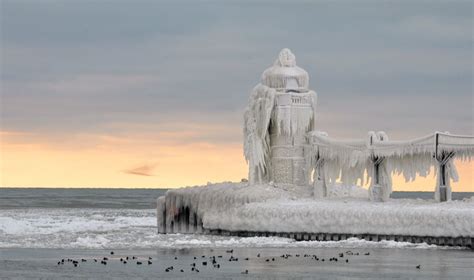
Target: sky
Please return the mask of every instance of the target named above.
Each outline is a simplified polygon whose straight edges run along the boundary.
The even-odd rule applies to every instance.
[[[271,1],[144,1],[0,0],[1,53],[0,138],[0,187],[178,187],[225,181],[239,181],[247,176],[247,167],[242,150],[242,125],[243,113],[251,90],[259,81],[261,73],[272,64],[281,49],[288,46],[295,54],[298,65],[310,74],[310,88],[318,93],[318,113],[317,128],[336,138],[364,138],[370,130],[385,130],[391,139],[410,139],[438,131],[474,135],[473,51],[473,3],[469,1]],[[462,179],[453,185],[453,191],[474,191],[474,163],[456,162]],[[395,175],[394,190],[433,191],[435,183],[432,175],[407,183]]]

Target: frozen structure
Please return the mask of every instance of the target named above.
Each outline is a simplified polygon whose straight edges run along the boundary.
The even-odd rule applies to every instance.
[[[307,72],[296,65],[296,58],[289,49],[283,49],[272,66],[263,72],[260,83],[253,89],[244,116],[244,154],[249,166],[249,182],[233,183],[229,182],[171,190],[157,200],[157,221],[159,233],[198,233],[229,234],[245,236],[260,235],[273,235],[289,237],[301,240],[337,240],[355,236],[371,240],[388,239],[439,244],[472,246],[474,242],[474,200],[452,201],[450,182],[458,179],[453,159],[470,160],[474,157],[474,137],[454,135],[438,132],[419,138],[407,141],[390,141],[385,131],[369,132],[366,139],[332,139],[327,133],[315,130],[317,94],[309,88],[309,77]],[[389,199],[392,189],[391,174],[402,174],[408,182],[418,176],[427,176],[433,166],[437,176],[434,200],[427,201],[403,199]],[[355,186],[369,183],[369,190]]]
[[[391,174],[402,174],[407,182],[415,179],[417,175],[426,176],[430,173],[430,168],[434,165],[437,181],[434,192],[436,201],[451,201],[451,192],[450,181],[458,181],[458,175],[452,159],[457,158],[463,160],[471,160],[474,155],[474,136],[463,136],[437,132],[415,139],[407,141],[390,141],[386,133],[382,131],[378,132],[369,132],[367,140],[338,140],[330,138],[326,134],[314,131],[309,134],[311,144],[313,148],[314,169],[317,178],[314,183],[315,189],[314,193],[319,196],[324,196],[328,184],[334,184],[338,178],[347,185],[355,184],[370,181],[369,198],[373,201],[388,201],[392,189]]]
[[[249,180],[251,184],[273,181],[278,184],[305,186],[309,184],[309,162],[310,150],[308,140],[306,136],[308,132],[313,131],[316,117],[316,93],[308,89],[309,79],[308,73],[296,65],[296,59],[289,49],[283,49],[273,66],[263,72],[261,82],[253,89],[244,117],[244,151],[245,157],[249,164]]]

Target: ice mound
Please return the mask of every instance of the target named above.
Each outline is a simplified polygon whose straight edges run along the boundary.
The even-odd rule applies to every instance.
[[[296,200],[284,200],[250,203],[218,213],[209,213],[206,217],[206,226],[210,228],[217,228],[232,231],[269,232],[341,233],[348,234],[364,234],[426,236],[473,236],[474,230],[473,226],[474,206],[470,203],[456,201],[440,204],[433,201],[411,200],[393,200],[383,203],[374,203],[365,199],[347,198],[327,198],[319,200],[308,199]]]
[[[166,195],[157,199],[157,219],[159,232],[201,232],[203,225],[205,229],[212,221],[207,217],[211,213],[221,213],[229,209],[233,209],[248,203],[263,202],[268,200],[289,199],[294,199],[311,196],[312,189],[309,187],[279,186],[272,183],[255,185],[250,185],[246,182],[239,183],[225,182],[224,183],[212,184],[205,186],[198,186],[169,190]]]
[[[201,233],[207,230],[220,230],[234,232],[265,232],[282,233],[286,232],[360,234],[462,237],[474,236],[474,204],[470,201],[453,201],[440,204],[433,200],[403,199],[392,199],[383,203],[375,203],[368,200],[368,190],[359,187],[336,185],[330,187],[327,198],[321,199],[314,198],[310,187],[279,186],[275,184],[263,184],[250,186],[246,183],[233,183],[229,182],[171,190],[158,199],[158,228],[160,233]]]

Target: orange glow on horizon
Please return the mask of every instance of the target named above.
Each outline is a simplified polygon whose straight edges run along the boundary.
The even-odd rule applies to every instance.
[[[173,188],[196,185],[202,185],[208,182],[233,181],[239,181],[246,176],[247,168],[242,155],[242,148],[240,144],[233,143],[227,144],[213,144],[202,141],[191,143],[171,143],[169,135],[165,137],[161,134],[144,138],[140,135],[136,136],[117,137],[94,135],[77,135],[68,140],[47,139],[39,142],[29,141],[24,138],[35,136],[18,134],[4,133],[1,144],[0,177],[1,187],[76,187],[163,188]],[[186,132],[178,138],[190,137],[190,133]],[[9,137],[13,135],[22,137]],[[48,143],[58,143],[53,145]]]
[[[429,175],[425,177],[418,176],[414,181],[410,182],[406,182],[402,175],[396,175],[392,176],[393,186],[393,190],[400,191],[434,191],[436,181],[436,177],[434,175],[434,168],[431,168],[431,171]],[[455,164],[458,171],[459,177],[459,181],[455,182],[451,181],[452,192],[474,192],[474,162],[455,160]]]
[[[12,132],[0,132],[1,141],[0,168],[0,187],[107,187],[130,188],[173,188],[196,185],[203,185],[208,182],[237,181],[247,177],[247,168],[240,143],[213,143],[201,140],[188,142],[179,140],[194,137],[194,131],[147,134],[128,133],[121,136],[99,135],[75,135],[60,140],[54,136],[48,137]],[[427,178],[419,177],[413,182],[405,182],[402,176],[393,176],[393,190],[398,191],[434,191],[435,179],[432,172]],[[456,161],[460,180],[451,184],[454,192],[474,192],[474,162],[464,162]],[[205,133],[209,129],[215,130],[219,128],[200,129]]]

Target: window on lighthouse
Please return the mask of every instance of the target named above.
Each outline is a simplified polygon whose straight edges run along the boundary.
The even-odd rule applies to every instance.
[[[299,92],[298,88],[299,88],[297,81],[295,78],[288,78],[286,82],[285,92]]]

